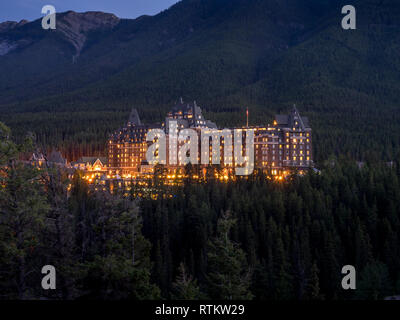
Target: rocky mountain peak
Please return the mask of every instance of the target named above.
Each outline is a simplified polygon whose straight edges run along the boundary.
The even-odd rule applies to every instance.
[[[23,25],[29,22],[27,21],[29,20],[21,20],[20,22],[14,21],[7,21],[0,23],[0,33],[5,32],[7,32],[15,28]]]
[[[80,53],[87,39],[88,33],[99,29],[111,29],[119,23],[120,19],[113,14],[94,11],[79,13],[72,11],[68,11],[57,16],[57,31],[61,32],[69,42],[73,45],[76,50],[76,58]]]

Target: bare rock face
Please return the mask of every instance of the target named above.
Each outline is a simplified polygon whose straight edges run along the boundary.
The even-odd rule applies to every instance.
[[[75,49],[75,54],[73,58],[74,61],[79,56],[86,42],[88,36],[90,32],[98,30],[104,30],[111,29],[119,23],[120,19],[112,14],[100,12],[93,12],[77,13],[73,11],[68,11],[68,12],[56,14],[56,28],[55,32],[71,44]],[[38,40],[36,36],[31,36],[31,31],[37,32],[37,28],[41,28],[40,20],[30,24],[29,24],[23,36],[14,37],[14,31],[23,26],[29,23],[26,19],[19,22],[13,21],[7,21],[0,24],[0,56],[3,56],[16,49],[24,47]],[[51,31],[43,31],[43,36],[44,36]]]
[[[17,44],[15,43],[9,42],[6,40],[1,41],[0,39],[0,56],[6,55],[8,53],[13,50],[17,48]]]
[[[0,33],[9,31],[10,30],[14,28],[18,23],[15,21],[5,21],[7,22],[0,23]]]
[[[92,12],[78,13],[71,11],[69,11],[59,17],[57,15],[57,31],[62,33],[66,39],[68,41],[73,45],[76,50],[76,58],[80,53],[87,39],[87,36],[89,32],[101,29],[111,29],[119,23],[120,19],[112,14],[100,12]]]
[[[26,20],[21,20],[20,22],[12,21],[8,21],[1,23],[0,24],[0,33],[7,32],[15,28],[23,25],[29,22]]]

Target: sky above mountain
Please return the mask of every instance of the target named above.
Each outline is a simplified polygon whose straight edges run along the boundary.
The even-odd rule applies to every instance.
[[[177,0],[105,0],[25,0],[0,0],[0,22],[9,21],[19,21],[23,19],[32,20],[42,17],[41,10],[44,5],[53,5],[58,13],[70,10],[79,12],[92,11],[100,11],[112,13],[121,18],[135,18],[143,14],[152,15],[156,14],[161,11],[168,8],[175,3],[179,1]]]

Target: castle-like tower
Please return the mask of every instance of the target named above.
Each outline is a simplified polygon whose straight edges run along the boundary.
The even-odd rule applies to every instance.
[[[108,167],[119,175],[128,174],[137,174],[142,163],[145,158],[147,148],[146,135],[150,127],[142,123],[136,109],[132,109],[129,119],[125,127],[118,130],[111,135],[107,145],[108,153]]]
[[[289,115],[276,115],[272,126],[264,128],[259,127],[255,129],[255,165],[259,168],[268,168],[277,172],[296,169],[301,170],[309,168],[313,166],[312,147],[312,131],[307,117],[301,117],[295,105]]]

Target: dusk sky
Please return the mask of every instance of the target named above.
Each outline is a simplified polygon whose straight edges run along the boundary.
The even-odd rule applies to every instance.
[[[58,13],[70,10],[79,12],[90,11],[102,11],[112,13],[121,18],[135,18],[144,14],[153,15],[169,7],[179,0],[0,0],[0,22],[11,20],[12,21],[20,21],[21,19],[34,20],[42,17],[41,10],[44,5],[53,5]]]

